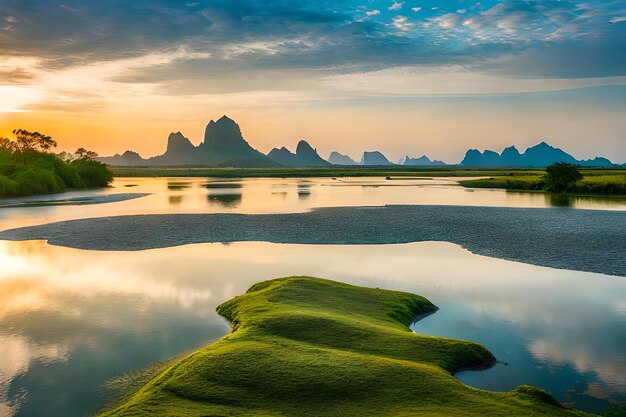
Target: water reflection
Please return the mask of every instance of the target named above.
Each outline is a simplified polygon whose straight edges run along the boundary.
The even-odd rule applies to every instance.
[[[228,181],[228,182],[217,181],[215,182],[208,182],[201,185],[208,190],[207,199],[210,205],[214,205],[223,209],[235,209],[242,203],[242,184],[235,182]]]
[[[188,181],[184,181],[168,180],[167,185],[168,190],[177,191],[183,190],[189,188],[193,185],[193,183]]]
[[[141,214],[236,212],[245,213],[269,213],[302,212],[318,207],[357,206],[372,206],[390,204],[447,205],[521,207],[549,207],[564,202],[539,193],[515,193],[498,190],[479,189],[470,191],[457,185],[456,180],[452,178],[423,179],[419,178],[386,180],[382,178],[320,178],[302,179],[260,178],[238,179],[174,178],[117,178],[112,189],[91,191],[70,192],[54,196],[26,198],[20,201],[63,199],[67,200],[88,198],[97,201],[118,201],[113,203],[78,206],[73,205],[38,207],[0,208],[0,230],[17,227],[78,218]],[[578,197],[566,200],[569,206],[579,209],[626,210],[626,198]],[[121,201],[115,197],[127,192],[129,184],[133,186],[133,191],[148,195],[133,200]],[[240,194],[242,198],[209,198],[209,195]]]
[[[626,384],[622,376],[626,373],[626,282],[623,278],[537,267],[477,256],[449,243],[434,243],[376,246],[281,245],[265,243],[206,244],[128,253],[84,251],[49,246],[42,242],[0,242],[0,343],[4,349],[0,361],[0,413],[28,416],[83,415],[106,403],[109,394],[103,385],[110,378],[193,349],[228,332],[228,325],[213,312],[218,304],[245,291],[252,283],[269,278],[299,274],[314,275],[358,284],[415,292],[426,296],[442,308],[439,312],[416,324],[417,331],[471,339],[486,344],[500,359],[511,363],[485,372],[462,374],[461,379],[475,385],[507,390],[523,382],[542,386],[563,400],[591,410],[626,396]]]
[[[297,191],[299,199],[307,199],[311,196],[311,192],[312,184],[310,181],[298,181],[297,186]]]
[[[219,207],[229,209],[237,208],[240,204],[242,199],[242,194],[209,194],[207,197],[209,203],[216,203]]]
[[[171,195],[167,198],[169,198],[169,201],[170,205],[174,205],[177,206],[181,204],[183,200],[183,196],[181,195]]]
[[[572,197],[563,195],[553,194],[546,194],[545,197],[547,202],[550,206],[557,207],[573,207],[576,201],[577,197]]]
[[[554,207],[584,207],[590,205],[603,205],[616,207],[622,204],[626,204],[624,197],[616,196],[571,196],[555,194],[542,194],[546,201],[546,205]]]

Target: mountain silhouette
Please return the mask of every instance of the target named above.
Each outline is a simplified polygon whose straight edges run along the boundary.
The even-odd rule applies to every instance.
[[[297,155],[285,147],[279,148],[273,148],[267,155],[269,158],[283,166],[296,166],[300,165]]]
[[[126,166],[159,166],[254,167],[354,165],[373,166],[388,166],[395,165],[379,151],[364,152],[359,163],[338,152],[332,152],[328,161],[324,160],[308,142],[302,140],[298,143],[295,154],[285,147],[272,149],[267,156],[253,148],[243,137],[239,125],[226,115],[216,121],[211,120],[206,127],[203,142],[197,147],[179,131],[169,134],[165,154],[145,159],[135,152],[127,149],[123,154],[96,158],[109,165]],[[563,150],[552,146],[544,141],[536,145],[529,147],[523,154],[514,146],[507,147],[500,153],[490,150],[480,151],[474,148],[467,151],[460,165],[467,167],[532,167],[543,168],[558,162],[566,162],[588,167],[619,167],[606,158],[600,157],[584,160],[578,160]],[[443,162],[431,159],[424,155],[418,158],[405,157],[399,164],[406,166],[436,166],[447,165]]]
[[[360,164],[367,166],[374,166],[395,165],[385,157],[381,152],[377,151],[373,151],[369,152],[367,151],[363,153],[363,155]]]
[[[447,165],[442,161],[436,160],[432,160],[425,155],[418,158],[413,158],[406,156],[402,164],[406,166],[442,166]]]
[[[196,148],[189,139],[183,136],[181,132],[176,132],[169,135],[165,154],[149,159],[146,163],[157,165],[169,165],[173,166],[180,165],[189,165],[199,163],[199,158],[196,151]]]
[[[358,163],[348,156],[335,151],[333,151],[330,155],[328,159],[328,162],[334,165],[343,165],[347,166],[352,165],[358,165]]]
[[[111,165],[142,166],[210,166],[248,167],[274,167],[279,165],[263,154],[251,147],[242,135],[239,126],[230,118],[224,116],[217,121],[211,120],[206,128],[203,142],[196,147],[180,132],[171,133],[168,138],[166,152],[162,155],[147,159],[143,159],[136,152],[128,151],[121,155],[99,158],[100,161]]]
[[[331,164],[319,156],[316,149],[312,148],[308,142],[301,140],[298,144],[296,150],[296,154],[306,166],[327,166]]]
[[[500,155],[496,151],[486,150],[482,152],[475,149],[468,150],[460,164],[462,166],[493,167],[546,167],[557,162],[564,162],[576,164],[583,166],[604,167],[609,167],[613,166],[612,162],[605,158],[598,157],[593,159],[585,160],[578,160],[571,155],[559,148],[555,148],[544,141],[534,146],[527,148],[525,152],[521,153],[513,146],[505,148]]]
[[[239,125],[225,115],[216,122],[211,120],[207,126],[205,131],[204,140],[197,148],[203,165],[214,166],[255,167],[270,167],[279,165],[262,153],[251,147],[243,137]]]
[[[267,155],[270,159],[279,164],[285,166],[327,166],[332,164],[320,157],[316,150],[310,146],[310,144],[304,140],[300,140],[294,154],[285,147],[272,149]]]
[[[97,160],[104,163],[109,165],[120,166],[139,166],[144,165],[147,161],[142,158],[137,152],[131,151],[126,151],[122,154],[116,154],[112,156],[106,157],[98,157]]]

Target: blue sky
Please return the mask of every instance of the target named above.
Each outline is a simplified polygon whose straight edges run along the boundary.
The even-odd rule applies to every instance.
[[[132,124],[134,147],[149,154],[158,153],[169,130],[183,130],[194,142],[206,121],[226,113],[240,122],[251,142],[264,151],[273,146],[294,144],[304,135],[326,153],[334,147],[350,153],[376,147],[393,155],[430,153],[450,161],[466,147],[503,147],[514,143],[522,148],[544,138],[585,158],[599,152],[620,161],[626,161],[626,94],[621,86],[626,85],[626,1],[500,1],[374,0],[366,1],[238,0],[154,1],[0,0],[0,131],[11,129],[15,123],[32,124],[56,134],[62,145],[73,146],[90,128],[93,148],[102,153],[119,150],[121,129],[110,126]],[[387,129],[371,128],[372,113]],[[413,127],[406,118],[420,122]]]

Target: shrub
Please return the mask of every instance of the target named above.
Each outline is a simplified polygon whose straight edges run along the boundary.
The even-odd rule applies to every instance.
[[[19,185],[17,182],[10,179],[3,175],[0,175],[0,196],[13,197],[18,195],[19,189]]]
[[[65,185],[69,188],[78,189],[85,188],[85,181],[81,177],[77,168],[74,166],[63,161],[59,159],[56,159],[54,165],[54,171],[61,179]]]
[[[97,161],[89,159],[79,159],[71,162],[69,165],[75,168],[86,187],[90,188],[103,187],[108,186],[113,179],[113,175],[106,165]]]
[[[54,193],[64,191],[68,188],[75,189],[105,187],[113,180],[112,174],[105,165],[92,159],[98,155],[83,148],[79,148],[75,154],[55,155],[47,152],[56,146],[56,142],[49,136],[36,132],[32,132],[22,129],[13,130],[15,140],[0,137],[0,197],[7,197]],[[72,162],[70,158],[78,158]]]
[[[0,148],[0,197],[10,197],[61,192],[67,189],[78,189],[102,187],[108,186],[113,179],[112,174],[105,164],[86,158],[79,159],[71,162],[65,162],[56,155],[41,152],[30,149],[23,151],[12,151]]]
[[[36,194],[47,194],[65,191],[66,187],[62,180],[52,171],[37,167],[27,167],[16,174],[13,179],[16,181],[19,186],[19,195],[26,196]]]
[[[583,178],[582,174],[580,173],[578,165],[567,163],[555,163],[547,168],[544,178],[546,191],[556,193],[563,193],[569,190],[579,181]]]

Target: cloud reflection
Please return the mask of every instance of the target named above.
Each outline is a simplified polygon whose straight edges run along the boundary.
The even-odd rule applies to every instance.
[[[428,242],[400,245],[367,246],[283,245],[265,243],[203,244],[128,253],[85,251],[48,246],[43,242],[0,242],[0,260],[4,266],[0,273],[0,336],[13,346],[2,362],[5,408],[13,403],[25,389],[29,395],[21,411],[35,415],[48,384],[67,375],[93,368],[82,394],[68,392],[68,401],[59,403],[61,413],[88,406],[76,404],[76,398],[89,398],[92,408],[102,397],[102,383],[117,374],[143,367],[212,340],[227,332],[229,327],[214,311],[218,304],[246,291],[251,284],[260,280],[289,275],[313,275],[363,285],[414,292],[426,296],[439,305],[450,306],[429,318],[435,321],[449,311],[467,311],[477,329],[487,329],[493,320],[501,322],[515,348],[529,349],[537,366],[547,367],[541,378],[561,378],[561,374],[550,371],[550,366],[569,365],[586,385],[587,395],[615,398],[626,394],[626,387],[618,380],[626,371],[623,355],[625,334],[618,324],[624,320],[623,307],[626,303],[626,282],[614,277],[537,267],[474,255],[453,244]],[[452,337],[461,335],[454,328],[463,318],[452,314]],[[28,364],[50,361],[54,364],[43,368]],[[479,334],[470,332],[462,337],[475,338]]]

